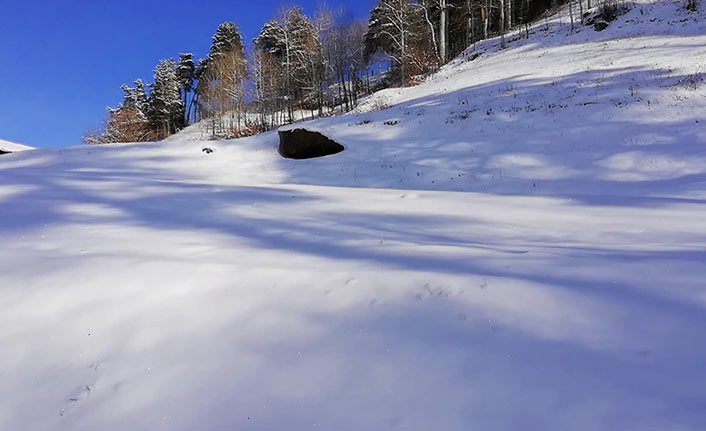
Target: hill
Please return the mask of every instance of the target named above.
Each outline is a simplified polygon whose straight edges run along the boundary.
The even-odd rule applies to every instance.
[[[369,98],[356,114],[302,123],[307,127],[320,130],[348,145],[348,151],[330,160],[292,163],[279,170],[282,161],[269,148],[277,143],[275,135],[266,135],[224,148],[225,156],[248,161],[251,151],[261,165],[255,172],[239,169],[238,176],[260,175],[263,168],[273,174],[262,180],[314,184],[551,195],[571,194],[703,197],[704,161],[703,129],[706,88],[705,40],[706,24],[702,14],[687,13],[679,1],[635,3],[629,12],[601,33],[587,26],[570,35],[568,14],[562,13],[532,27],[530,39],[510,37],[507,48],[501,50],[499,38],[482,43],[417,87],[385,90]],[[172,140],[204,139],[207,125],[197,124]],[[272,158],[264,161],[258,151],[266,147]]]
[[[369,97],[356,113],[296,125],[324,132],[347,147],[343,153],[321,159],[287,160],[278,156],[276,132],[234,141],[202,141],[206,125],[196,124],[166,142],[34,151],[7,156],[0,167],[0,429],[298,430],[632,429],[697,429],[706,427],[703,405],[706,247],[706,143],[702,115],[706,106],[706,32],[704,12],[688,13],[680,1],[639,1],[601,33],[585,26],[572,34],[564,11],[532,27],[529,39],[510,37],[504,50],[497,39],[481,43],[417,87],[387,90]]]

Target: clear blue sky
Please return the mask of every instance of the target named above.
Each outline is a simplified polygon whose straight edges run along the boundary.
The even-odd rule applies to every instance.
[[[194,52],[198,59],[208,51],[212,35],[220,22],[233,21],[240,26],[247,41],[252,40],[267,20],[273,17],[281,4],[300,4],[310,14],[321,4],[320,0],[283,1],[275,0],[0,0],[0,138],[37,147],[61,147],[81,144],[81,137],[86,129],[99,126],[107,105],[116,106],[122,99],[121,85],[140,77],[149,82],[155,65],[162,58],[178,57],[179,52]],[[376,0],[335,1],[329,0],[328,5],[345,4],[358,18],[365,18]]]

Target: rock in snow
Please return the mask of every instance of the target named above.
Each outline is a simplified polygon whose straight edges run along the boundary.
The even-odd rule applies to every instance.
[[[605,30],[610,25],[609,22],[604,19],[600,18],[596,18],[593,24],[594,25],[594,29],[599,32]]]
[[[293,129],[283,129],[278,132],[280,141],[279,148],[279,152],[284,158],[299,159],[306,159],[317,158],[336,154],[346,150],[342,145],[334,141],[320,132],[308,130],[304,128],[295,128]]]

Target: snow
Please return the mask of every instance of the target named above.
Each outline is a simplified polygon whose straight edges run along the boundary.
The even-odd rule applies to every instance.
[[[534,27],[531,38],[514,41],[500,51],[497,39],[479,44],[475,61],[459,59],[416,88],[389,90],[371,97],[355,114],[297,125],[321,131],[347,146],[343,154],[299,162],[278,157],[276,132],[236,141],[195,141],[199,126],[167,142],[35,151],[3,156],[0,168],[0,430],[58,430],[241,430],[704,429],[706,330],[706,135],[702,114],[706,105],[706,31],[704,14],[688,14],[680,1],[642,2],[600,34],[587,27],[569,37],[565,14]],[[205,155],[204,145],[218,150]]]
[[[3,140],[0,139],[0,152],[11,153],[21,151],[31,150],[34,148],[23,145]]]

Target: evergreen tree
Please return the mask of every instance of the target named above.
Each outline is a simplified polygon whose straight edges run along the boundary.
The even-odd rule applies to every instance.
[[[322,70],[322,48],[313,23],[303,12],[299,6],[287,11],[285,15],[285,30],[288,35],[287,39],[289,44],[288,50],[291,79],[290,84],[293,98],[300,101],[300,104],[317,104],[313,99],[317,98]]]
[[[277,20],[271,20],[264,25],[259,35],[255,38],[254,43],[259,50],[282,58],[285,54],[287,42],[286,41],[287,36],[283,27]]]
[[[154,82],[151,86],[151,90],[149,98],[149,118],[155,129],[161,133],[161,137],[166,137],[177,131],[182,122],[184,107],[180,92],[179,80],[176,71],[176,65],[173,59],[161,60],[157,66],[154,73]]]
[[[240,52],[244,52],[244,46],[242,36],[238,27],[234,22],[226,22],[221,24],[220,24],[212,39],[212,43],[208,57],[208,60],[212,62],[220,57],[233,51]]]
[[[199,63],[196,71],[199,81],[197,89],[198,109],[202,118],[210,118],[214,120],[213,125],[214,134],[230,133],[234,130],[238,130],[243,126],[245,117],[245,81],[248,77],[246,60],[242,36],[236,24],[227,22],[220,25],[215,33],[208,57]]]
[[[201,105],[200,100],[201,96],[205,91],[206,84],[205,84],[208,80],[204,79],[209,62],[207,57],[202,59],[199,59],[196,65],[194,73],[194,77],[196,82],[196,86],[194,89],[194,96],[193,100],[194,112],[194,120],[203,118],[203,114],[201,111]]]
[[[184,109],[184,126],[189,123],[191,107],[189,104],[189,95],[193,88],[195,78],[196,66],[193,58],[193,54],[189,53],[182,53],[176,68],[177,77],[182,97]]]
[[[294,7],[284,11],[280,20],[266,23],[259,35],[255,40],[256,49],[262,53],[268,54],[280,63],[283,74],[283,86],[286,92],[284,96],[289,102],[289,116],[292,121],[295,100],[301,105],[305,104],[312,108],[321,106],[323,77],[325,72],[324,63],[323,47],[320,38],[320,33],[312,21],[305,15],[300,7]]]
[[[127,85],[122,85],[121,87],[124,93],[124,99],[120,107],[135,107],[144,114],[147,115],[148,107],[148,98],[144,83],[141,79],[137,79],[134,83],[135,87],[131,87]]]
[[[116,108],[107,107],[108,117],[102,130],[89,133],[84,139],[87,143],[96,144],[131,142],[142,142],[151,140],[153,136],[148,117],[148,98],[143,81],[139,79],[134,82],[135,86],[121,85],[124,95],[123,102]]]
[[[287,36],[283,27],[278,21],[272,20],[264,25],[259,35],[254,40],[255,49],[254,64],[254,69],[260,109],[260,120],[263,128],[271,128],[283,123],[282,114],[287,106],[286,101],[288,93],[287,83],[289,78],[285,61],[287,49]]]

